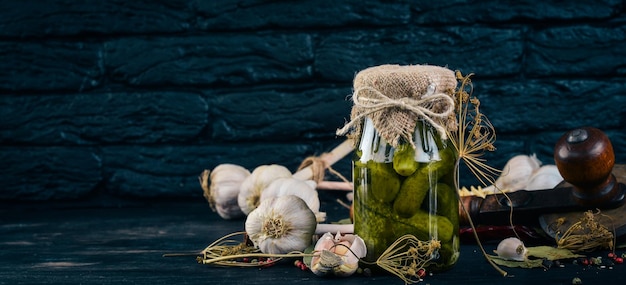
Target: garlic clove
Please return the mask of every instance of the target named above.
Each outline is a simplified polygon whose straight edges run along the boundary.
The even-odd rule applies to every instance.
[[[551,189],[555,187],[564,180],[560,173],[556,165],[544,165],[534,172],[530,178],[525,189],[528,190],[536,190]]]
[[[238,204],[244,214],[248,214],[258,206],[260,202],[261,193],[270,183],[279,178],[287,178],[292,176],[291,172],[286,167],[275,164],[269,165],[261,165],[254,169],[251,174],[242,182],[238,196]]]
[[[314,214],[302,199],[293,195],[286,195],[267,199],[262,201],[259,206],[249,213],[245,223],[245,230],[255,247],[259,248],[263,253],[276,254],[283,254],[295,251],[302,251],[308,247],[312,242],[312,238],[317,224],[316,219]]]
[[[527,255],[528,251],[523,242],[515,237],[511,237],[503,240],[499,243],[495,252],[498,256],[506,260],[523,261],[525,260]]]
[[[232,164],[220,164],[211,171],[206,169],[199,178],[205,197],[209,203],[214,212],[217,212],[223,219],[233,219],[245,216],[238,204],[238,197],[241,184],[250,174],[248,170],[238,165]]]
[[[330,233],[326,233],[317,241],[314,252],[320,253],[311,259],[311,271],[319,276],[325,276],[331,274],[337,276],[346,277],[352,275],[358,268],[359,259],[364,257],[367,252],[365,244],[362,238],[357,235],[351,234],[342,235],[338,233],[334,236]]]
[[[330,233],[324,233],[318,240],[314,248],[314,253],[319,253],[312,257],[311,262],[311,271],[315,274],[319,276],[324,276],[332,272],[332,270],[334,267],[339,265],[339,262],[334,262],[330,259],[336,259],[337,255],[329,251],[335,244],[333,235]]]
[[[290,177],[288,178],[279,178],[268,185],[268,187],[263,190],[261,194],[261,201],[269,198],[287,195],[294,195],[303,199],[310,209],[315,213],[317,222],[324,222],[326,215],[324,212],[320,212],[320,203],[318,193],[315,188],[316,187],[316,183],[310,179],[305,181]]]
[[[350,234],[346,234],[340,239],[340,243],[348,242],[349,246],[349,250],[345,252],[342,256],[343,263],[339,268],[335,270],[335,275],[345,277],[352,275],[358,269],[358,265],[360,258],[364,258],[367,252],[366,246],[362,238],[357,235]]]
[[[367,248],[365,244],[363,239],[357,235],[351,234],[347,234],[342,237],[351,243],[350,250],[352,252],[351,256],[355,258],[353,261],[358,263],[358,259],[365,257],[367,253]]]

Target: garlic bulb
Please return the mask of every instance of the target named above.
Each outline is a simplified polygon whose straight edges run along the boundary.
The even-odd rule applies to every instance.
[[[302,199],[293,195],[286,195],[266,199],[261,202],[258,207],[249,213],[245,223],[245,230],[255,247],[259,248],[263,253],[276,254],[283,254],[295,251],[302,251],[308,247],[312,242],[312,238],[316,227],[316,219],[314,214]]]
[[[325,233],[317,242],[313,252],[320,253],[312,258],[310,267],[312,272],[319,276],[324,276],[331,274],[337,276],[346,277],[352,275],[358,268],[359,259],[365,257],[367,250],[364,241],[358,235],[350,234],[342,235],[338,233],[334,236],[330,233]]]
[[[233,219],[245,216],[238,204],[238,196],[242,182],[251,174],[248,170],[240,166],[233,164],[220,164],[211,171],[206,169],[199,177],[201,186],[204,191],[203,195],[209,203],[213,211],[218,213],[223,219]]]
[[[249,176],[242,182],[238,196],[238,204],[244,214],[248,214],[258,206],[260,202],[261,193],[270,183],[279,178],[287,178],[292,176],[291,172],[286,167],[279,165],[273,164],[271,165],[263,165],[259,166],[253,170],[250,176]]]
[[[534,154],[532,156],[524,155],[517,155],[507,161],[502,171],[502,174],[496,180],[494,185],[483,188],[483,191],[490,193],[500,193],[500,191],[507,191],[511,192],[523,189],[525,188],[532,173],[540,167],[541,163]]]
[[[505,192],[513,192],[519,190],[539,190],[552,189],[564,180],[563,179],[556,165],[541,165],[540,161],[536,158],[536,155],[529,156],[525,155],[519,155],[510,159],[505,166],[500,177],[496,180],[495,184],[484,188],[471,186],[470,189],[463,187],[458,191],[461,196],[476,196],[485,198],[487,195]],[[495,186],[499,186],[497,190]]]
[[[312,180],[306,180],[306,181],[290,177],[291,178],[278,178],[267,186],[261,193],[261,201],[269,198],[287,195],[295,195],[302,199],[315,214],[317,222],[324,222],[326,214],[324,212],[320,212],[320,203],[316,189],[316,183]]]
[[[556,165],[544,165],[534,172],[530,178],[525,189],[528,190],[536,190],[551,189],[555,187],[564,180],[560,173]]]
[[[525,260],[528,250],[524,245],[522,241],[515,237],[511,237],[503,240],[499,243],[495,252],[498,256],[506,260],[523,261]]]

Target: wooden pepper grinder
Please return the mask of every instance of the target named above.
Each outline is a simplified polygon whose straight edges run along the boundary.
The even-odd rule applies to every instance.
[[[564,134],[558,141],[555,147],[554,158],[558,169],[564,181],[552,189],[528,191],[520,190],[505,194],[495,194],[482,198],[473,196],[461,197],[459,219],[460,225],[468,225],[470,217],[476,224],[498,225],[510,223],[511,206],[515,208],[512,218],[514,223],[529,224],[536,222],[539,216],[554,213],[579,212],[598,209],[613,209],[623,206],[625,201],[626,186],[618,181],[613,173],[615,158],[613,148],[609,139],[602,131],[589,127],[572,130]],[[468,213],[463,212],[462,208],[468,209]]]
[[[601,130],[591,127],[584,127],[572,130],[566,133],[557,141],[554,152],[554,159],[557,167],[561,175],[568,183],[572,185],[572,192],[573,198],[579,205],[587,207],[601,207],[604,205],[610,205],[623,199],[623,191],[620,191],[616,178],[612,173],[615,162],[615,157],[613,148],[609,139]]]

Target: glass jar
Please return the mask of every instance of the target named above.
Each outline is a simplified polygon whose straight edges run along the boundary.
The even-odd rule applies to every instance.
[[[375,263],[381,254],[398,239],[404,235],[411,234],[421,241],[438,240],[442,246],[431,255],[425,267],[432,271],[441,271],[451,268],[457,261],[459,253],[458,203],[454,178],[456,155],[452,144],[441,139],[437,132],[428,124],[419,120],[413,135],[413,142],[400,142],[397,147],[393,147],[379,134],[370,118],[365,118],[353,161],[354,203],[354,221],[355,233],[365,240],[368,255],[363,259],[365,265]]]

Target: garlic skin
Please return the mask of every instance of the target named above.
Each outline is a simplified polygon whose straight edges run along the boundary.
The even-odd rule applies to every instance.
[[[523,242],[515,237],[511,237],[503,240],[498,244],[497,248],[494,252],[500,257],[506,260],[523,261],[525,260],[527,255],[528,251]]]
[[[245,216],[238,204],[238,197],[240,190],[241,183],[251,174],[248,170],[238,165],[232,164],[220,164],[213,169],[213,171],[208,170],[204,170],[199,178],[201,186],[204,192],[203,196],[207,199],[213,211],[218,213],[219,216],[225,219],[235,219]]]
[[[304,251],[312,242],[312,238],[314,234],[316,226],[316,219],[314,214],[302,199],[293,195],[285,195],[266,199],[261,202],[258,207],[248,214],[245,224],[245,230],[255,247],[259,248],[263,253],[272,254],[283,254],[295,251]]]
[[[525,188],[527,190],[537,190],[552,189],[556,187],[560,183],[564,180],[559,171],[556,165],[544,165],[534,172],[530,178]]]
[[[287,178],[278,178],[267,186],[261,193],[261,201],[269,198],[288,195],[293,195],[297,196],[303,200],[313,212],[315,214],[317,222],[323,222],[326,217],[326,212],[320,212],[320,202],[316,188],[316,183],[312,180],[302,180],[291,177]]]
[[[350,234],[342,235],[338,233],[334,236],[330,233],[326,233],[320,237],[315,246],[314,252],[319,254],[315,255],[311,260],[311,271],[318,276],[325,276],[331,274],[336,276],[345,277],[351,276],[357,271],[359,259],[365,257],[367,250],[364,241],[358,235]]]
[[[273,181],[279,178],[287,178],[292,176],[291,172],[286,167],[275,164],[269,165],[261,165],[254,169],[251,174],[242,182],[238,196],[238,204],[243,213],[247,215],[259,205],[262,191]]]

